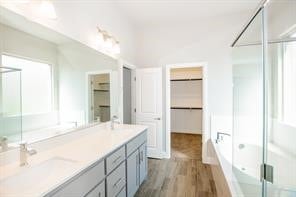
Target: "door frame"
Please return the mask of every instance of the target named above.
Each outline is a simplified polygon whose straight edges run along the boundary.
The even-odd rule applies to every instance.
[[[94,75],[103,74],[109,74],[110,88],[109,95],[110,93],[110,120],[112,116],[112,108],[115,106],[112,106],[113,91],[112,88],[114,86],[110,84],[113,84],[112,70],[98,70],[96,71],[90,71],[85,73],[85,87],[86,87],[85,91],[86,113],[86,118],[85,116],[86,123],[89,123],[90,118],[90,114],[91,110],[90,111],[91,105],[91,91],[90,80],[90,76]]]
[[[131,71],[131,79],[132,77],[131,86],[131,102],[132,120],[132,124],[136,124],[136,114],[134,110],[136,107],[136,81],[134,80],[136,75],[136,66],[122,59],[121,59],[117,62],[119,62],[119,72],[120,80],[119,78],[120,84],[120,105],[119,109],[120,109],[119,113],[119,117],[122,122],[123,122],[123,69],[124,67],[130,69]]]
[[[190,63],[181,63],[165,65],[165,110],[166,114],[165,121],[165,138],[166,146],[165,157],[170,159],[171,155],[171,115],[170,110],[171,104],[171,100],[170,93],[171,95],[170,73],[171,69],[176,68],[201,67],[202,69],[203,81],[202,85],[203,91],[203,98],[202,105],[203,109],[202,118],[202,160],[204,163],[208,163],[207,151],[206,144],[207,141],[210,137],[209,123],[208,108],[208,73],[207,69],[208,63],[206,62],[192,62]]]

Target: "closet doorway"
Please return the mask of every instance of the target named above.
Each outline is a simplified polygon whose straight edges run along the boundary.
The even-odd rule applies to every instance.
[[[103,73],[101,74],[97,74],[89,75],[89,80],[90,86],[89,84],[90,90],[90,122],[105,122],[110,121],[110,73]]]
[[[204,81],[205,73],[205,68],[203,65],[193,64],[181,65],[173,65],[167,66],[166,73],[166,104],[166,127],[167,157],[176,158],[202,160],[203,151],[203,147],[205,128],[204,121],[205,123],[205,113],[204,108],[206,103],[205,100],[206,96],[205,91],[206,90]]]

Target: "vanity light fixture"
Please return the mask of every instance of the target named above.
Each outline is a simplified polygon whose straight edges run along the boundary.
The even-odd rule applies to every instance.
[[[40,4],[39,10],[40,14],[47,18],[52,19],[56,19],[57,17],[54,6],[52,2],[47,0],[42,0],[42,2]]]
[[[118,41],[106,31],[101,29],[98,26],[97,28],[98,32],[97,37],[97,43],[98,41],[99,45],[102,45],[105,50],[110,52],[116,55],[120,53],[120,48],[119,41]]]
[[[14,2],[17,4],[26,4],[30,2],[30,0],[18,0]]]
[[[104,41],[104,35],[102,30],[98,27],[97,28],[98,32],[96,37],[96,41],[99,45],[103,43]]]
[[[105,45],[106,49],[111,50],[112,50],[113,45],[113,41],[112,37],[108,36],[109,37],[106,37],[105,41]]]
[[[113,50],[114,54],[120,54],[120,46],[118,41],[117,40],[114,46],[113,45]]]

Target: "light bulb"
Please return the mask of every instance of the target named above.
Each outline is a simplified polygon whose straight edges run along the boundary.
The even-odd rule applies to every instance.
[[[29,0],[18,0],[13,3],[20,4],[26,4],[30,2]]]
[[[120,47],[119,42],[116,42],[114,46],[113,47],[113,53],[116,54],[120,54]]]
[[[101,32],[97,32],[99,33],[96,35],[96,42],[99,46],[100,45],[104,42],[104,37],[102,33]]]
[[[55,10],[53,3],[49,1],[44,0],[41,2],[40,9],[40,14],[47,18],[51,19],[55,19],[57,18]]]
[[[111,37],[108,37],[105,42],[105,45],[106,49],[110,50],[111,49],[112,49],[113,42]]]

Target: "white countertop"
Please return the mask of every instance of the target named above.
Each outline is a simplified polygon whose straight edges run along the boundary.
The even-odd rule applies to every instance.
[[[148,127],[140,125],[115,125],[117,126],[114,131],[108,129],[107,124],[99,125],[77,131],[61,136],[49,139],[39,143],[31,144],[30,146],[37,150],[38,154],[28,157],[28,161],[29,165],[23,167],[19,167],[18,150],[13,150],[0,155],[0,196],[18,197],[21,196],[40,196],[44,195],[90,166],[101,159],[109,153],[127,142],[144,131]],[[66,161],[70,161],[71,165],[60,166],[45,165],[50,159],[61,159]],[[34,184],[28,184],[28,182],[32,177],[33,176]],[[37,169],[43,169],[39,173]],[[27,186],[24,186],[26,182],[27,180]],[[44,176],[39,175],[44,173]]]

